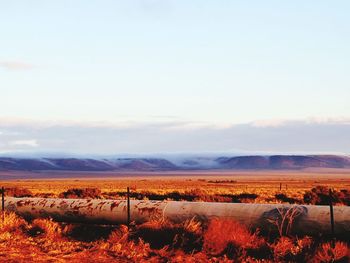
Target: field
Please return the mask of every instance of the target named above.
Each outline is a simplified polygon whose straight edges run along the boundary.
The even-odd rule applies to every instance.
[[[149,222],[141,225],[134,225],[129,229],[123,225],[110,227],[106,226],[84,225],[57,223],[47,219],[39,219],[28,221],[7,212],[1,222],[0,235],[0,260],[8,262],[133,262],[314,262],[349,262],[349,240],[345,239],[334,241],[326,237],[291,236],[287,232],[276,235],[262,235],[257,229],[249,229],[239,223],[228,220],[213,220],[204,224],[194,219],[178,224],[162,221]],[[131,186],[131,198],[144,199],[229,202],[268,203],[298,203],[323,204],[329,188],[333,189],[335,205],[349,205],[350,197],[350,170],[324,169],[298,171],[238,171],[202,172],[132,173],[124,174],[102,173],[15,173],[0,172],[0,185],[8,189],[7,195],[22,196],[81,198],[97,198],[124,199],[126,195],[126,188]]]
[[[350,191],[350,170],[340,169],[327,169],[311,170],[297,171],[238,171],[202,172],[130,173],[124,174],[91,172],[87,173],[66,172],[30,173],[0,173],[0,178],[7,178],[7,180],[1,180],[0,185],[9,188],[15,187],[28,189],[34,196],[57,197],[69,189],[80,188],[95,188],[99,191],[96,197],[103,198],[125,198],[126,187],[131,187],[133,198],[144,199],[151,197],[161,199],[172,199],[176,197],[186,201],[186,194],[199,201],[214,201],[223,197],[233,197],[248,193],[242,202],[263,203],[279,203],[284,201],[275,197],[278,193],[301,202],[305,193],[318,186],[323,186],[338,191],[343,190]],[[33,179],[23,179],[29,177]]]

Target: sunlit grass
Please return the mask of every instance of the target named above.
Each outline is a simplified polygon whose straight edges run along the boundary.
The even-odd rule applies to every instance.
[[[4,213],[4,220],[0,220],[0,262],[196,262],[349,262],[349,243],[337,241],[334,247],[330,241],[308,237],[280,236],[276,237],[264,236],[257,231],[230,220],[214,220],[204,223],[193,219],[177,224],[165,221],[153,221],[129,228],[123,225],[113,227],[80,225],[58,223],[48,219],[38,219],[28,222],[12,213]],[[151,179],[132,179],[128,178],[116,180],[109,179],[99,180],[26,180],[1,182],[0,186],[8,188],[18,188],[10,190],[9,195],[25,195],[45,197],[112,198],[125,198],[126,187],[131,186],[134,199],[139,195],[146,199],[156,195],[160,198],[171,200],[178,198],[186,200],[185,196],[196,201],[229,202],[233,201],[260,203],[281,203],[287,198],[302,202],[305,193],[317,186],[324,185],[325,189],[332,188],[338,192],[342,189],[350,190],[350,180],[326,178],[321,180],[288,178],[279,180],[273,179],[249,180],[218,177],[194,177],[175,179],[163,177]]]
[[[220,220],[216,219],[204,224],[192,219],[179,224],[162,221],[153,221],[134,227],[129,230],[126,226],[122,225],[110,229],[107,236],[101,234],[102,226],[84,228],[95,232],[96,239],[92,241],[82,239],[78,240],[72,233],[74,229],[84,229],[79,225],[69,225],[57,223],[49,219],[37,219],[31,222],[26,221],[12,213],[6,213],[4,220],[0,225],[0,262],[7,262],[349,262],[349,245],[345,242],[336,242],[334,246],[328,241],[322,241],[308,237],[297,238],[282,236],[272,241],[268,236],[263,236],[232,220]],[[83,236],[84,232],[79,232]]]

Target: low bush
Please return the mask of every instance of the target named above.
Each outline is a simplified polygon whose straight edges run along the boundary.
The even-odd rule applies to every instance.
[[[67,191],[60,194],[59,195],[60,198],[90,198],[97,199],[101,197],[101,190],[97,188],[71,188],[73,189],[68,189]]]
[[[117,231],[123,227],[125,227],[123,225],[116,229],[115,227],[111,226],[98,225],[80,224],[69,224],[64,227],[63,231],[63,235],[74,240],[85,242],[93,242],[101,239],[105,239],[109,238],[113,231]]]
[[[343,242],[336,242],[333,247],[333,245],[329,242],[327,243],[321,244],[318,248],[315,255],[315,261],[318,262],[323,262],[328,263],[333,262],[346,263],[350,261],[349,253],[350,254],[349,248],[347,244]]]
[[[271,245],[271,249],[273,250],[273,256],[275,261],[278,262],[282,261],[285,262],[298,262],[305,261],[305,259],[311,260],[312,256],[312,247],[313,243],[311,237],[305,237],[301,239],[287,237],[283,236]]]
[[[288,196],[283,193],[279,193],[275,195],[276,200],[280,200],[279,201],[288,203],[293,204],[299,203],[301,202],[297,199],[288,197]]]
[[[5,190],[5,194],[6,196],[17,197],[32,197],[33,195],[31,191],[25,188],[11,187],[13,188],[6,188]]]
[[[251,255],[263,258],[269,256],[268,249],[264,240],[264,239],[258,236],[258,233],[251,233],[246,227],[235,221],[227,219],[214,219],[209,222],[208,227],[204,233],[203,250],[207,253],[213,256],[227,255],[230,258],[237,259]]]
[[[153,200],[162,200],[185,201],[193,201],[212,202],[249,203],[253,202],[259,195],[251,193],[231,194],[210,194],[200,189],[195,189],[182,193],[175,191],[164,194],[159,194],[145,191],[141,192],[131,192],[130,197],[135,199],[142,200],[146,199]],[[127,193],[125,192],[112,192],[103,194],[108,198],[112,197],[117,198],[125,198]]]
[[[142,239],[150,244],[151,248],[156,249],[160,249],[165,247],[169,247],[173,249],[181,249],[186,252],[200,251],[202,246],[202,231],[201,224],[193,219],[185,222],[181,224],[175,224],[165,221],[154,221],[148,222],[136,227],[135,231],[133,232],[133,236]]]
[[[164,221],[154,221],[129,228],[125,225],[115,226],[103,226],[76,224],[61,224],[48,219],[36,219],[29,223],[12,213],[4,213],[4,220],[0,220],[0,262],[155,262],[296,262],[337,262],[342,263],[349,262],[349,248],[347,243],[338,241],[333,245],[325,239],[305,237],[284,236],[273,239],[268,235],[264,236],[257,232],[253,232],[239,223],[228,219],[213,219],[206,223],[200,223],[194,219],[177,224]]]
[[[329,195],[329,190],[327,187],[323,186],[318,186],[314,188],[313,188],[309,191],[305,192],[303,199],[305,203],[309,204],[318,205],[328,205],[330,200]],[[349,191],[345,189],[344,190],[338,191],[332,191],[332,202],[335,203],[339,203],[345,205],[350,205],[350,191]]]
[[[5,212],[1,215],[0,224],[0,232],[18,233],[19,232],[24,231],[28,228],[28,224],[23,218],[16,215],[15,213],[11,212]]]
[[[32,236],[40,236],[53,240],[61,239],[62,237],[62,230],[60,225],[56,222],[55,222],[51,219],[44,219],[38,218],[40,219],[36,219],[31,223],[31,227],[28,231],[28,233]]]

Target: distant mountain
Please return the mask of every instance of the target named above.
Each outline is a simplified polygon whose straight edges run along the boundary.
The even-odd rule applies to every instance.
[[[186,170],[235,169],[302,169],[311,167],[330,168],[350,168],[350,157],[337,155],[273,155],[269,156],[255,155],[250,156],[235,156],[205,157],[159,158],[86,158],[30,158],[0,157],[0,170],[5,171],[42,171],[46,170],[67,171],[163,171]]]
[[[237,156],[239,157],[234,157],[230,158],[224,157],[218,158],[217,160],[221,165],[221,167],[231,169],[260,169],[269,168],[270,164],[270,159],[269,157],[259,156]]]
[[[350,158],[345,156],[325,155],[274,155],[270,156],[241,156],[229,158],[223,157],[216,159],[221,165],[222,168],[235,169],[301,169],[311,167],[338,168],[346,168],[350,167]]]

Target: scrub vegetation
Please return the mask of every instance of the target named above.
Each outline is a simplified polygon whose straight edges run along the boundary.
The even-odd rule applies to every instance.
[[[12,213],[5,213],[0,225],[0,261],[5,262],[142,262],[349,262],[349,244],[345,241],[337,241],[333,244],[330,240],[322,239],[316,240],[308,236],[300,237],[284,235],[273,238],[261,235],[257,230],[254,231],[232,220],[213,220],[205,224],[200,223],[194,219],[186,221],[181,224],[174,224],[162,221],[154,221],[131,227],[129,230],[126,225],[110,226],[83,225],[58,223],[48,219],[36,219],[32,221],[26,221]]]
[[[58,223],[48,219],[37,219],[28,221],[12,213],[6,212],[0,222],[0,261],[5,262],[151,262],[349,262],[349,240],[333,240],[328,237],[295,236],[284,230],[272,235],[248,228],[235,221],[224,219],[214,219],[205,223],[197,221],[196,218],[177,224],[162,220],[149,222],[139,225],[131,225],[130,229],[126,225],[108,226]],[[149,178],[100,179],[40,180],[16,180],[0,182],[6,189],[6,196],[27,197],[126,199],[126,186],[131,187],[131,199],[175,200],[217,202],[270,203],[288,203],[322,205],[327,205],[329,201],[329,187],[333,190],[332,202],[336,205],[349,205],[350,195],[350,180],[329,177],[321,179],[286,178],[280,181],[275,178],[258,178],[262,180],[248,180],[217,177],[197,177],[179,178],[175,180],[165,177]],[[277,230],[280,225],[276,222]]]

